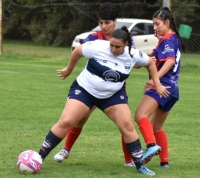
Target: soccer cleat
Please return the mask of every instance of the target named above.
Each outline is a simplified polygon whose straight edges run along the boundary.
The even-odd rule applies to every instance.
[[[129,167],[135,167],[135,165],[133,161],[132,162],[128,162],[128,163],[126,162],[125,161],[124,166]]]
[[[54,156],[54,160],[60,163],[65,159],[69,157],[70,155],[70,151],[67,151],[67,150],[63,148],[61,151]]]
[[[142,164],[146,164],[150,161],[152,157],[161,153],[162,148],[160,146],[157,145],[147,148],[146,152],[143,156],[140,161]]]
[[[146,175],[155,176],[155,172],[152,171],[147,168],[143,165],[141,165],[141,166],[138,170],[137,168],[138,173]]]
[[[169,164],[165,164],[159,167],[163,168],[161,169],[169,169],[170,168]]]

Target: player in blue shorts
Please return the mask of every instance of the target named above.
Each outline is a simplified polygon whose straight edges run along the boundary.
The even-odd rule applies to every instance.
[[[168,98],[161,97],[157,94],[154,85],[151,79],[146,86],[146,91],[136,111],[135,115],[135,119],[143,136],[147,146],[146,152],[141,160],[144,164],[151,160],[152,156],[159,154],[160,158],[160,166],[163,168],[169,168],[168,147],[168,143],[166,133],[163,128],[163,125],[170,111],[179,98],[179,91],[178,82],[180,70],[180,59],[182,50],[184,50],[184,46],[182,43],[174,21],[174,18],[168,8],[163,8],[153,14],[153,19],[155,34],[160,37],[159,42],[157,46],[153,51],[151,55],[156,61],[156,65],[161,83],[164,86],[169,86],[169,90],[170,94]],[[149,119],[152,115],[151,123]]]
[[[111,34],[115,29],[115,25],[117,22],[118,13],[118,9],[111,3],[104,3],[99,6],[99,8],[97,14],[99,21],[99,26],[101,27],[101,31],[95,32],[89,35],[83,42],[84,43],[88,41],[93,41],[98,39],[105,40],[110,40],[110,36]],[[54,156],[54,160],[61,163],[62,161],[70,156],[70,153],[74,144],[81,133],[83,127],[85,123],[88,119],[91,113],[95,108],[95,107],[87,113],[79,123],[68,132],[65,143],[64,148],[60,151]],[[131,156],[130,155],[127,150],[122,136],[122,147],[125,161],[124,166],[128,166],[131,167],[135,166]],[[131,37],[132,43],[132,45],[135,49],[135,45],[132,38]]]
[[[66,104],[60,118],[56,124],[51,128],[44,141],[39,152],[43,160],[44,160],[49,153],[59,144],[69,131],[72,128],[82,119],[85,114],[95,106],[96,106],[100,109],[117,125],[124,140],[126,147],[134,162],[138,173],[154,176],[154,172],[146,168],[140,161],[142,157],[142,150],[138,135],[132,122],[132,118],[130,109],[128,105],[128,99],[124,87],[124,81],[128,78],[133,67],[135,65],[142,67],[146,67],[149,71],[151,77],[156,86],[156,90],[160,97],[168,97],[169,93],[166,87],[162,86],[159,80],[154,62],[144,53],[136,49],[131,48],[132,44],[130,38],[130,34],[125,26],[121,29],[118,29],[113,32],[111,36],[110,41],[100,40],[85,43],[75,48],[69,60],[67,67],[61,70],[56,71],[63,80],[70,75],[78,61],[83,56],[89,59],[86,66],[73,83],[70,89]]]

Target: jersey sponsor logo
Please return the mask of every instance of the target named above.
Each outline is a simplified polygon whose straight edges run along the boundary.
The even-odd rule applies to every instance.
[[[79,95],[81,92],[81,90],[76,89],[75,91],[75,95]]]
[[[131,69],[131,65],[130,62],[126,62],[128,63],[124,63],[126,64],[124,65],[126,70],[129,71]]]
[[[126,74],[116,70],[114,70],[105,65],[100,64],[99,62],[94,59],[90,59],[88,62],[87,66],[87,70],[91,73],[101,78],[106,81],[115,82],[122,82],[126,79],[127,79],[129,75],[129,71],[128,70],[128,74]],[[127,71],[129,66],[130,60],[129,62],[128,60],[124,62],[124,66],[127,62]]]
[[[164,54],[169,53],[174,51],[174,49],[170,48],[170,47],[167,43],[164,48],[164,51],[161,53]]]
[[[113,70],[108,70],[103,73],[103,77],[104,77],[106,81],[110,81],[111,82],[115,81],[115,82],[119,80],[120,79],[120,75],[117,71]]]

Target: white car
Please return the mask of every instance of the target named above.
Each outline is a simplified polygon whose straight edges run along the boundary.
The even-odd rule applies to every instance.
[[[119,18],[118,20],[117,18],[116,29],[122,28],[120,27],[125,26],[126,26],[130,32],[131,36],[132,36],[136,46],[136,48],[148,54],[150,54],[152,51],[156,46],[158,42],[158,40],[154,35],[153,22],[152,20],[140,19]],[[73,41],[72,44],[71,48],[72,50],[77,46],[81,44],[86,37],[90,34],[101,30],[99,26],[97,26],[89,32],[86,32],[76,36]]]

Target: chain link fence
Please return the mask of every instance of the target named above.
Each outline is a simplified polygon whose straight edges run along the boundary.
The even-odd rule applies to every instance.
[[[3,24],[3,44],[8,41],[28,42],[29,43],[50,46],[67,47],[71,47],[72,42],[75,36],[81,33],[89,31],[98,25],[98,20],[96,17],[96,10],[99,4],[97,3],[66,3],[68,2],[60,4],[47,4],[33,5],[21,5],[13,3],[4,5]],[[188,53],[200,53],[200,33],[199,29],[200,25],[200,6],[195,5],[195,6],[187,4],[188,5],[174,6],[171,7],[173,13],[178,27],[178,29],[182,23],[191,27],[192,31],[189,38],[182,38],[182,39],[186,46]],[[136,3],[130,2],[132,3],[116,3],[120,10],[120,17],[127,18],[132,18],[151,19],[154,12],[161,8],[157,6],[153,6],[148,4]],[[188,8],[191,11],[187,11]]]

